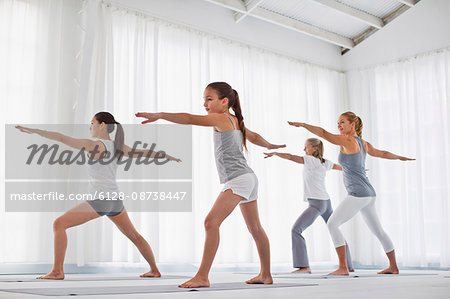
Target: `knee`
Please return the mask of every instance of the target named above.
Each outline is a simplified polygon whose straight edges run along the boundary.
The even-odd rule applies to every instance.
[[[338,224],[333,217],[330,217],[327,223],[327,226],[330,231],[338,228],[339,225]]]
[[[215,230],[215,229],[219,229],[220,225],[221,224],[212,217],[206,217],[205,221],[204,222],[204,226],[206,231]]]
[[[293,226],[291,229],[291,234],[294,235],[301,235],[303,231],[302,227],[297,226]]]
[[[64,221],[60,218],[62,217],[58,217],[53,223],[53,231],[58,231],[65,230],[67,228],[65,224],[64,225]]]
[[[260,235],[260,234],[264,233],[264,231],[261,225],[253,225],[249,226],[249,224],[247,227],[251,235],[256,236]]]
[[[136,232],[129,236],[129,239],[135,244],[139,244],[144,242],[145,241],[143,237],[138,233]]]

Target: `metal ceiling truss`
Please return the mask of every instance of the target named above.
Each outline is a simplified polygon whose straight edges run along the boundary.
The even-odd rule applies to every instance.
[[[358,36],[353,38],[349,38],[292,18],[264,9],[258,6],[265,0],[250,0],[246,1],[238,0],[204,0],[206,1],[229,9],[235,12],[234,16],[236,24],[241,21],[246,17],[250,16],[273,24],[317,38],[336,45],[341,46],[342,55],[353,48],[378,30],[382,29],[384,25],[391,21],[396,17],[419,2],[421,0],[395,0],[404,4],[384,18],[380,18],[367,13],[334,0],[308,0],[334,10],[344,15],[357,20],[370,26],[370,28]]]

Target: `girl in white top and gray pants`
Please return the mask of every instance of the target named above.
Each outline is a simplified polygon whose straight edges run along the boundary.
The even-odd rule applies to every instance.
[[[325,177],[327,171],[333,169],[342,170],[341,166],[323,158],[323,144],[319,139],[311,138],[306,140],[304,149],[306,156],[298,156],[286,153],[279,153],[275,152],[269,153],[265,153],[267,158],[274,155],[305,165],[303,170],[304,190],[304,200],[309,202],[309,206],[299,217],[292,228],[292,238],[293,266],[300,269],[293,271],[296,273],[311,273],[306,246],[306,242],[301,233],[312,224],[318,216],[322,217],[326,224],[333,211],[330,199],[325,186]],[[347,244],[347,263],[350,271],[353,271],[350,253]]]

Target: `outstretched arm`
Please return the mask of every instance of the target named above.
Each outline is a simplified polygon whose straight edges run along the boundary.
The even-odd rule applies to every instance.
[[[369,142],[365,141],[364,142],[367,147],[367,153],[372,156],[386,159],[399,160],[404,161],[408,161],[415,160],[415,159],[397,155],[392,153],[388,151],[383,150],[379,150],[372,146]]]
[[[272,144],[266,140],[260,135],[246,128],[246,136],[247,140],[254,144],[271,150],[275,149],[282,148],[286,147],[286,145],[280,145]]]
[[[349,144],[349,140],[348,136],[341,135],[337,135],[330,133],[321,127],[315,126],[300,122],[292,122],[288,121],[289,125],[297,127],[302,127],[306,129],[310,132],[336,145],[344,146],[345,147]]]
[[[300,156],[294,155],[288,153],[284,153],[272,152],[270,153],[264,153],[266,156],[263,158],[268,158],[274,156],[274,155],[279,157],[285,159],[293,161],[297,163],[304,164],[304,158]]]
[[[141,122],[143,124],[154,122],[160,119],[167,120],[167,121],[179,124],[186,124],[204,126],[217,126],[221,124],[223,120],[224,115],[217,113],[213,113],[206,115],[195,115],[187,113],[167,113],[163,112],[155,113],[146,113],[140,112],[135,114],[136,117],[142,117],[147,119]]]
[[[16,128],[23,132],[30,134],[37,134],[45,138],[63,143],[73,148],[85,150],[89,152],[93,150],[98,143],[95,141],[88,139],[79,139],[64,135],[58,132],[47,131],[38,129],[24,127],[22,126],[16,126]]]
[[[126,157],[137,158],[142,157],[155,158],[158,151],[139,149],[133,149],[128,146],[125,143],[123,146],[123,150],[124,154]],[[166,153],[164,157],[161,158],[165,158],[172,161],[181,162],[181,159],[176,158],[171,156],[167,154]]]
[[[342,166],[338,164],[333,164],[332,170],[333,169],[342,171]]]

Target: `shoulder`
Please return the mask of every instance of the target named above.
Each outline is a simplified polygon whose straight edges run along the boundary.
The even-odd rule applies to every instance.
[[[305,155],[301,157],[303,157],[305,166],[317,166],[320,162],[321,161],[317,158],[310,155]]]
[[[327,159],[323,159],[326,161],[323,164],[324,167],[328,170],[332,169],[334,164],[335,163]]]

